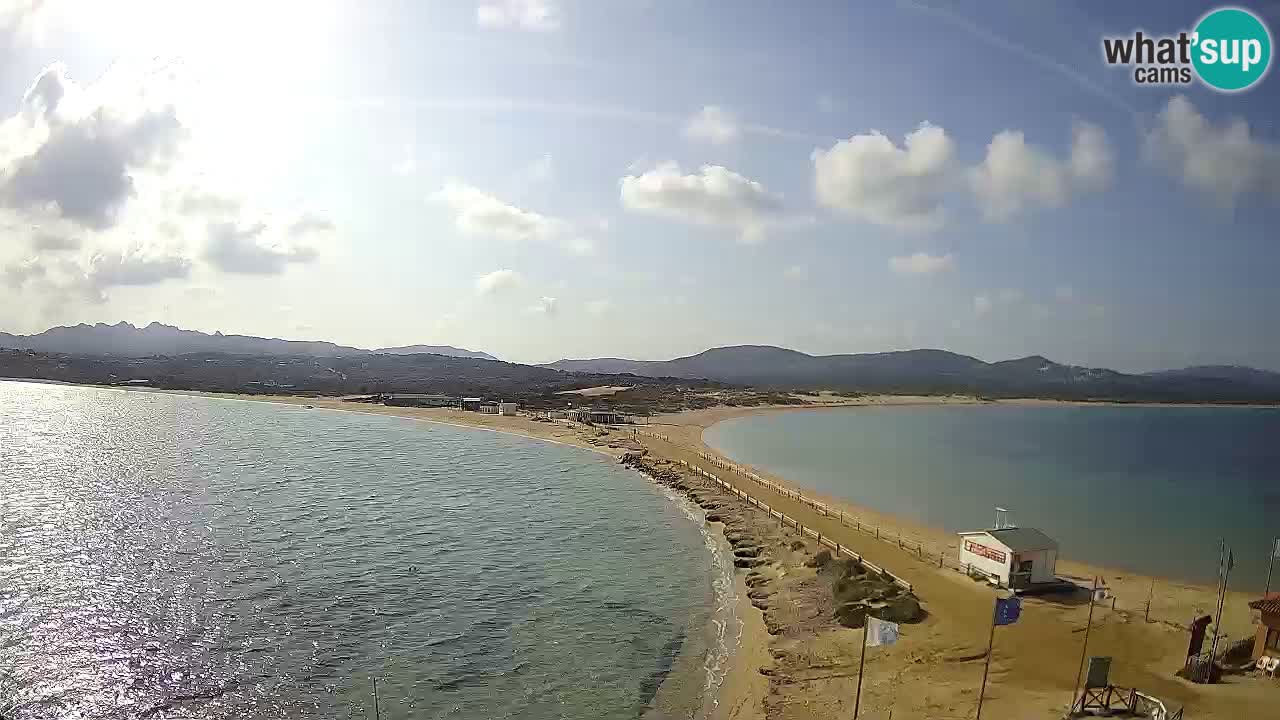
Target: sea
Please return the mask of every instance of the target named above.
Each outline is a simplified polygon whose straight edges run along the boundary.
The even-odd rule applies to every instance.
[[[933,527],[956,531],[992,528],[996,507],[1006,508],[1013,524],[1041,529],[1058,541],[1062,557],[1114,569],[1215,585],[1225,547],[1234,564],[1228,582],[1232,589],[1262,591],[1280,524],[1280,408],[985,404],[963,405],[875,406],[756,414],[715,424],[704,433],[704,441],[734,460],[759,467],[821,493]]]
[[[736,638],[731,554],[708,532],[699,510],[596,452],[516,436],[391,417],[238,400],[0,381],[0,716],[7,720],[87,718],[590,718],[699,717],[708,712]]]

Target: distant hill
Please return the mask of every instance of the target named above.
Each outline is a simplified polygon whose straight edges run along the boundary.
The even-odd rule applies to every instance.
[[[208,334],[154,322],[144,327],[137,327],[125,321],[111,325],[103,323],[56,327],[34,335],[16,335],[0,332],[0,348],[19,349],[80,355],[99,355],[137,357],[199,353],[218,353],[244,355],[281,355],[322,357],[367,354],[369,350],[320,341],[300,341],[240,335]],[[413,345],[372,351],[384,354],[432,354],[455,357],[497,360],[492,355],[446,346]]]
[[[406,355],[411,354],[432,354],[453,357],[494,360],[499,360],[494,356],[484,352],[474,351],[448,346],[422,345],[410,345],[406,346],[374,349],[372,352],[380,354]]]
[[[1214,366],[1145,374],[1127,374],[1103,368],[1091,368],[1059,364],[1039,355],[991,363],[965,355],[933,349],[877,353],[816,356],[784,348],[750,345],[714,348],[695,355],[664,361],[637,361],[615,358],[592,360],[560,360],[545,367],[575,372],[624,373],[650,377],[694,378],[771,388],[831,389],[864,392],[913,393],[961,393],[1002,397],[1025,396],[1088,399],[1243,402],[1280,400],[1280,373],[1247,368]]]

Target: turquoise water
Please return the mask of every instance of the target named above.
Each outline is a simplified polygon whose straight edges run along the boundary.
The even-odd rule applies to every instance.
[[[1262,590],[1272,538],[1280,534],[1280,409],[1174,407],[977,405],[950,406],[871,407],[762,414],[716,424],[703,435],[707,443],[735,459],[762,468],[824,493],[950,531],[990,527],[996,505],[1010,509],[1016,524],[1041,528],[1059,541],[1064,557],[1121,569],[1195,581],[1214,581],[1221,537],[1233,548],[1237,563],[1232,579],[1233,588]]]
[[[725,572],[708,551],[700,517],[634,473],[588,451],[504,435],[391,418],[237,401],[33,384],[0,383],[0,714],[10,718],[373,718],[370,677],[377,677],[381,718],[635,718],[663,701],[658,686],[679,657],[714,666],[718,651],[708,634],[716,598],[712,580]],[[696,712],[697,698],[676,699],[662,715]]]

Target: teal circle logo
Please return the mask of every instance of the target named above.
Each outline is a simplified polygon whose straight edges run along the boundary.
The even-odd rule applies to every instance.
[[[1253,14],[1240,8],[1228,7],[1214,10],[1204,16],[1194,28],[1193,39],[1192,62],[1201,80],[1210,87],[1225,92],[1234,92],[1247,89],[1262,79],[1268,70],[1271,57],[1271,36],[1265,24]]]

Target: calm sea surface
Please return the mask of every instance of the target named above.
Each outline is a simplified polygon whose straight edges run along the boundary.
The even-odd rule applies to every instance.
[[[1064,557],[1121,569],[1212,583],[1218,563],[1220,536],[1233,548],[1237,562],[1232,587],[1262,590],[1272,538],[1280,534],[1280,410],[1239,408],[980,405],[954,406],[876,407],[763,414],[720,423],[706,431],[705,441],[734,459],[766,469],[815,490],[936,527],[957,530],[990,527],[996,505],[1010,509],[1016,524],[1041,528],[1059,541]]]
[[[673,663],[697,654],[693,684],[702,686],[720,658],[715,636],[717,587],[733,569],[716,561],[699,516],[636,475],[586,451],[492,433],[405,420],[247,402],[0,381],[0,718],[373,718],[370,677],[377,676],[381,718],[637,718],[669,692],[654,693]],[[697,709],[692,700],[670,712],[687,715]]]

